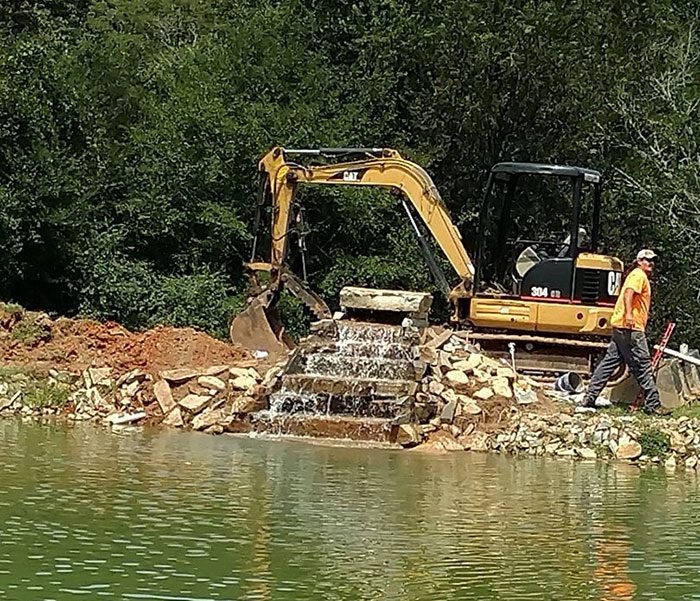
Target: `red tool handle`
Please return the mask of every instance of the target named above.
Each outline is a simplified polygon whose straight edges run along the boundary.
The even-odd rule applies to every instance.
[[[675,328],[676,324],[675,322],[668,322],[667,326],[661,339],[656,349],[651,361],[652,369],[655,371],[658,367],[663,356],[663,353],[672,335]]]

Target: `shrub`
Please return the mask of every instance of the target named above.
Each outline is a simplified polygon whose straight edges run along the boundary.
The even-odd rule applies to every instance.
[[[168,276],[160,279],[154,302],[153,312],[148,321],[148,325],[165,324],[181,327],[192,326],[224,339],[228,336],[228,324],[238,304],[238,298],[230,296],[226,277],[222,274],[204,268],[197,273],[184,275]]]
[[[64,384],[43,380],[33,380],[27,386],[24,393],[24,401],[26,405],[35,408],[55,407],[65,405],[68,400],[69,392],[69,387]]]
[[[13,325],[10,334],[12,339],[31,347],[41,340],[48,340],[51,335],[50,327],[45,314],[24,313],[21,319]]]
[[[670,438],[668,434],[657,428],[650,427],[641,433],[639,438],[639,442],[642,448],[642,453],[651,457],[658,457],[663,458],[670,450]]]

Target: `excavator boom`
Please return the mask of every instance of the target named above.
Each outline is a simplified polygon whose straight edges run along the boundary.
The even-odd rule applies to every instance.
[[[257,236],[249,269],[253,274],[254,283],[258,283],[256,272],[264,271],[269,272],[269,279],[250,302],[249,308],[234,319],[231,328],[231,338],[236,342],[274,352],[279,349],[283,331],[273,311],[280,290],[284,287],[297,296],[313,311],[317,318],[330,317],[330,311],[321,298],[305,286],[285,265],[288,250],[290,229],[297,186],[304,184],[381,187],[394,191],[399,195],[428,260],[428,264],[440,288],[446,296],[467,298],[472,292],[475,269],[461,239],[460,233],[452,221],[433,181],[422,167],[403,158],[398,151],[391,149],[344,149],[288,150],[277,146],[262,158],[258,166],[263,178],[256,222],[259,226],[261,207],[268,203],[271,207],[271,239],[268,262],[255,262]],[[414,217],[414,212],[418,215],[448,259],[460,280],[456,287],[451,288],[431,254]],[[322,165],[306,166],[291,159],[296,156],[312,156],[341,159],[349,155],[362,156],[354,160]]]
[[[465,291],[471,289],[474,275],[474,267],[462,243],[461,234],[451,220],[438,191],[429,175],[418,165],[401,157],[395,149],[373,149],[379,156],[321,166],[306,166],[290,161],[288,157],[294,153],[309,154],[314,151],[287,151],[278,147],[269,152],[260,162],[260,171],[266,174],[273,205],[272,241],[270,263],[273,269],[282,266],[286,257],[292,206],[298,184],[308,184],[381,187],[397,191],[410,202],[450,262],[461,281],[461,286]],[[317,151],[327,155],[331,150]],[[341,149],[337,152],[345,153],[348,149]]]

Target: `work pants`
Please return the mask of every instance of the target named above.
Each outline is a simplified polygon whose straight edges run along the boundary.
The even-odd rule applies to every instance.
[[[646,409],[653,409],[660,406],[659,393],[653,378],[649,349],[644,332],[628,329],[613,328],[612,339],[607,349],[604,357],[595,370],[584,398],[584,405],[594,406],[595,401],[607,383],[609,379],[624,362],[638,383],[644,395]]]

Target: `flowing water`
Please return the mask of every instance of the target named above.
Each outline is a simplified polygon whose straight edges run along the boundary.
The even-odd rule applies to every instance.
[[[393,418],[411,408],[398,400],[413,396],[415,387],[423,372],[413,360],[417,333],[409,334],[401,326],[383,325],[361,322],[337,321],[332,334],[321,337],[322,342],[300,346],[299,352],[286,368],[281,387],[271,395],[269,401],[271,414],[307,413],[319,416],[341,415],[354,417]]]
[[[693,474],[667,475],[662,468],[641,472],[631,466],[549,460],[525,460],[465,453],[436,456],[386,449],[329,447],[296,442],[129,429],[117,435],[92,427],[43,426],[5,420],[0,425],[0,600],[140,599],[157,600],[327,599],[332,600],[553,600],[700,599],[700,508],[698,479]]]

